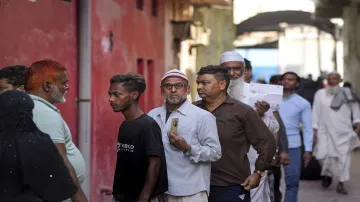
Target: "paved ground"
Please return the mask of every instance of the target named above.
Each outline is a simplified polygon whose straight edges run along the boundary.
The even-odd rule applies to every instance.
[[[300,186],[299,198],[299,202],[360,202],[360,151],[354,153],[352,158],[351,175],[351,180],[345,184],[347,189],[349,193],[347,196],[340,195],[336,193],[336,188],[337,182],[333,183],[329,189],[325,190],[321,188],[320,181],[301,181]]]

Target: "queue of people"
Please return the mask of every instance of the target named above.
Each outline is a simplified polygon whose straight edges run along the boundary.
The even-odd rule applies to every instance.
[[[165,73],[161,80],[161,95],[165,100],[164,104],[145,114],[139,106],[139,99],[146,90],[146,80],[140,75],[132,73],[114,75],[109,82],[109,103],[114,112],[124,114],[125,120],[120,124],[117,144],[115,143],[117,159],[114,175],[113,194],[113,202],[241,202],[277,202],[282,200],[283,195],[285,202],[297,202],[302,161],[306,166],[314,156],[322,163],[323,187],[329,187],[333,178],[339,178],[337,193],[347,194],[344,184],[349,178],[350,154],[353,149],[360,146],[360,142],[357,136],[360,132],[360,112],[357,97],[349,89],[338,87],[342,77],[336,72],[328,74],[328,87],[315,93],[313,109],[309,102],[295,93],[300,84],[300,78],[295,72],[288,72],[271,80],[272,85],[283,85],[284,93],[282,102],[275,107],[263,100],[258,100],[253,108],[249,106],[249,84],[251,76],[251,63],[235,51],[228,51],[221,56],[219,65],[210,65],[201,68],[197,74],[197,99],[193,104],[187,98],[191,88],[188,78],[180,70],[171,70]],[[60,112],[53,104],[66,103],[66,94],[69,89],[66,68],[61,64],[52,60],[40,60],[28,67],[16,65],[0,69],[0,201],[41,201],[56,202],[65,201],[84,202],[88,201],[81,187],[86,173],[84,158],[72,140],[71,133]],[[286,190],[283,194],[280,188],[281,172],[281,164],[285,171]],[[301,152],[302,140],[303,136],[305,152]]]

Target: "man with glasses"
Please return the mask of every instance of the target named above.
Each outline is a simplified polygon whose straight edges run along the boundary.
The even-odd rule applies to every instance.
[[[183,73],[178,70],[171,70],[165,74],[161,81],[161,93],[165,100],[165,104],[158,108],[154,109],[148,113],[158,124],[161,129],[167,165],[168,179],[168,191],[165,195],[165,201],[178,202],[184,201],[189,202],[207,202],[210,188],[210,181],[211,163],[220,159],[221,155],[221,148],[218,136],[218,132],[215,118],[211,113],[199,108],[192,104],[187,100],[187,96],[190,92],[190,88],[187,77]]]

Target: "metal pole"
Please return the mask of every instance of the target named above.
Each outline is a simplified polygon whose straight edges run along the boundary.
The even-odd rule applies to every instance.
[[[78,31],[79,49],[78,47],[79,57],[79,76],[78,89],[79,95],[78,104],[78,122],[79,126],[78,131],[79,148],[84,158],[86,166],[87,171],[85,177],[85,181],[83,185],[83,189],[88,198],[90,197],[90,186],[91,178],[90,180],[91,164],[91,98],[91,0],[79,0],[78,9],[79,30]]]

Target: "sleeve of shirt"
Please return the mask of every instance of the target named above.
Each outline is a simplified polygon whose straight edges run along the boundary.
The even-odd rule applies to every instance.
[[[285,127],[283,122],[280,116],[279,123],[280,128],[279,131],[279,151],[280,153],[285,152],[287,153],[288,151],[288,138],[287,136]]]
[[[357,102],[354,102],[350,103],[350,104],[352,112],[352,116],[353,122],[354,125],[358,123],[360,123],[360,112],[359,103]]]
[[[309,102],[306,102],[304,109],[301,112],[301,121],[303,128],[303,134],[305,151],[307,152],[311,152],[313,147],[313,136],[312,119],[312,115],[311,106]]]
[[[319,90],[316,94],[315,92],[314,98],[312,112],[312,126],[314,129],[318,129],[318,123],[320,114],[319,109],[319,94]]]
[[[147,156],[161,156],[162,152],[163,146],[161,135],[161,130],[157,123],[153,123],[150,127],[147,128],[144,135],[145,147],[145,151]]]
[[[255,170],[263,171],[268,170],[272,167],[271,163],[276,151],[276,142],[273,134],[271,133],[262,120],[253,109],[249,110],[244,118],[244,127],[247,138],[250,142],[259,155],[255,163]]]
[[[262,119],[263,119],[263,120],[265,124],[268,128],[270,131],[271,132],[274,134],[277,132],[278,132],[279,128],[279,124],[275,118],[272,114],[272,112],[270,113],[265,113]]]
[[[48,114],[45,116],[41,115],[37,115],[34,121],[37,126],[40,130],[41,131],[49,135],[52,140],[56,145],[56,143],[60,144],[65,143],[65,133],[62,119],[59,115],[55,114]]]
[[[200,144],[193,144],[189,143],[191,146],[191,151],[184,154],[190,157],[189,158],[192,163],[205,162],[213,162],[219,160],[221,157],[221,149],[215,117],[209,113],[202,117],[197,125],[197,137]]]

